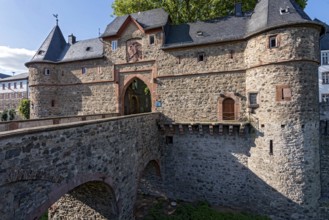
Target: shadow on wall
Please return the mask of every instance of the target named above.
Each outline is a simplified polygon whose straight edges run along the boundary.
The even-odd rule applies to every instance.
[[[218,129],[214,130],[214,135],[210,135],[206,127],[204,125],[203,134],[199,134],[197,130],[191,135],[189,129],[185,129],[183,134],[176,132],[173,136],[173,142],[164,146],[163,158],[161,159],[163,166],[163,179],[166,193],[171,199],[190,201],[206,201],[215,206],[223,206],[257,213],[268,216],[274,219],[316,219],[316,210],[312,208],[312,204],[302,204],[306,202],[302,200],[299,204],[284,196],[280,192],[270,185],[248,168],[248,161],[250,157],[251,146],[255,146],[253,140],[259,134],[248,134],[244,136],[239,136],[237,131],[234,135],[228,135],[228,131],[224,131],[224,135],[218,136]],[[274,182],[270,175],[268,166],[262,175]],[[265,155],[261,160],[268,160]],[[293,195],[296,199],[299,196]]]
[[[77,187],[70,191],[59,199],[59,200],[48,209],[48,217],[51,219],[61,219],[63,218],[82,219],[86,218],[91,219],[117,219],[118,215],[118,211],[115,196],[113,191],[110,186],[100,181],[91,181],[93,182],[88,182]]]

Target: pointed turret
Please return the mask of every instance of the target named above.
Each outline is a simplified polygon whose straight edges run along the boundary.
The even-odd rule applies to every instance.
[[[260,0],[256,6],[254,12],[251,17],[250,21],[248,22],[247,31],[249,34],[261,31],[268,28],[276,27],[289,24],[304,23],[314,23],[309,17],[300,7],[294,0]]]
[[[63,35],[58,25],[56,25],[52,30],[39,49],[30,62],[47,61],[57,62],[60,57],[60,56],[67,44]]]

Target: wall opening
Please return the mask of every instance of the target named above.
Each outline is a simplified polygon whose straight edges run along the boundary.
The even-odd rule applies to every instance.
[[[118,215],[118,210],[114,193],[111,187],[103,182],[99,181],[91,181],[93,182],[88,182],[77,187],[70,191],[62,197],[48,209],[48,218],[51,219],[113,219],[117,219]]]
[[[130,84],[126,90],[125,92],[124,101],[124,115],[143,113],[147,112],[151,112],[151,97],[150,90],[145,83],[141,80],[137,78],[135,78]]]
[[[152,206],[153,202],[156,197],[157,201],[159,198],[166,199],[167,199],[162,190],[162,180],[160,171],[160,167],[157,161],[153,160],[146,165],[146,166],[142,172],[139,180],[137,192],[137,197],[135,206],[134,211],[136,219],[137,218],[139,218],[144,215],[143,210],[144,210]]]
[[[230,98],[226,98],[223,102],[223,120],[235,120],[235,110],[234,105],[235,107],[235,102],[234,100]]]

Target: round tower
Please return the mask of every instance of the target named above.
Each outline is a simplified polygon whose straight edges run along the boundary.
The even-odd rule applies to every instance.
[[[29,69],[29,76],[30,98],[31,102],[30,113],[31,119],[38,118],[42,118],[56,115],[56,116],[60,113],[59,97],[56,85],[58,84],[58,72],[56,67],[56,63],[61,56],[63,50],[67,45],[62,33],[58,25],[56,25],[51,31],[43,43],[34,56],[31,61],[25,64]]]
[[[255,128],[254,139],[254,145],[251,149],[247,167],[255,174],[249,181],[250,196],[252,207],[267,213],[276,213],[277,217],[284,219],[315,219],[320,193],[319,142],[319,121],[317,69],[318,67],[320,26],[303,18],[301,14],[299,20],[292,20],[293,13],[301,13],[292,1],[278,0],[280,1],[262,0],[258,7],[261,3],[273,6],[273,12],[268,12],[267,27],[255,27],[260,31],[250,34],[245,53],[245,61],[247,66],[246,77],[246,90],[250,120]],[[285,19],[290,22],[280,24]]]

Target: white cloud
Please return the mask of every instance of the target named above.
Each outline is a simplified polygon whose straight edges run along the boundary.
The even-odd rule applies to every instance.
[[[24,63],[28,62],[34,56],[35,52],[27,49],[21,48],[12,48],[5,46],[0,46],[0,73],[10,74],[10,76],[13,71],[17,74],[21,73],[26,72],[28,71],[26,67],[25,68]]]

